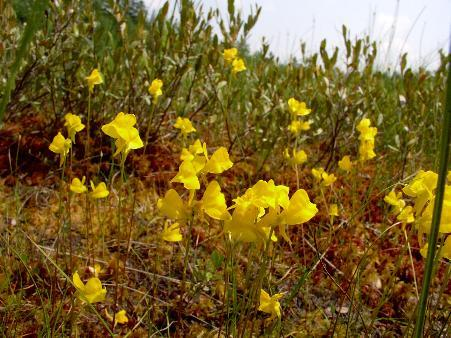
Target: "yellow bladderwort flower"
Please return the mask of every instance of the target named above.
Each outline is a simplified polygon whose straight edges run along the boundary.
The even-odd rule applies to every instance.
[[[177,242],[182,240],[182,235],[180,231],[180,227],[179,223],[174,223],[170,225],[166,223],[163,230],[161,234],[161,238],[166,241],[171,242]]]
[[[164,93],[162,91],[163,81],[157,78],[158,79],[154,79],[148,89],[150,95],[152,96],[154,105],[158,100],[159,96],[160,96]]]
[[[129,152],[133,149],[138,149],[144,146],[137,129],[133,127],[136,123],[136,118],[134,114],[124,114],[123,112],[119,112],[113,121],[101,127],[102,131],[109,136],[115,139],[116,151],[114,155],[115,156],[122,152],[123,156],[124,161]]]
[[[65,115],[65,124],[64,124],[67,128],[69,137],[74,144],[75,142],[75,135],[78,131],[79,132],[85,128],[85,125],[81,123],[81,119],[79,116],[69,113]]]
[[[76,178],[73,179],[70,185],[70,190],[75,193],[80,194],[87,192],[87,187],[85,186],[85,182],[86,178],[87,177],[83,176],[81,182],[80,179]]]
[[[103,76],[99,71],[98,69],[94,69],[89,76],[85,78],[87,80],[88,84],[89,91],[92,93],[95,85],[98,85],[104,83]]]
[[[234,59],[238,56],[238,52],[237,48],[229,48],[231,49],[226,49],[223,51],[223,55],[224,59],[227,63],[232,63]]]
[[[229,220],[232,218],[229,212],[227,211],[227,207],[224,195],[221,191],[221,189],[217,181],[213,180],[208,185],[200,202],[200,208],[209,216],[214,219],[221,220]]]
[[[285,293],[278,293],[271,296],[265,291],[261,288],[260,297],[260,302],[258,310],[266,313],[271,314],[271,318],[277,317],[276,316],[281,319],[281,308],[280,304],[278,300],[282,298],[284,294]]]
[[[334,174],[330,174],[330,176],[327,172],[323,172],[321,175],[323,180],[322,183],[325,187],[332,185],[337,179]]]
[[[117,312],[114,317],[114,326],[118,324],[124,324],[128,322],[129,320],[127,316],[126,312],[124,309]],[[105,309],[105,314],[107,318],[109,321],[113,321],[113,316],[108,312],[106,308]]]
[[[177,117],[176,123],[174,125],[175,128],[180,129],[184,137],[185,136],[189,134],[189,133],[196,132],[196,130],[192,125],[191,121],[187,118],[185,118]]]
[[[301,102],[297,100],[294,98],[289,98],[288,103],[289,109],[293,117],[298,116],[305,116],[311,113],[311,109],[308,109],[305,102]]]
[[[335,217],[339,216],[338,212],[338,208],[337,204],[331,204],[329,207],[329,216],[334,217]]]
[[[402,192],[400,192],[396,193],[393,189],[389,194],[384,197],[384,201],[389,204],[393,206],[393,212],[397,214],[404,208],[406,203],[405,202],[402,198]]]
[[[284,160],[285,158],[288,162],[291,158],[290,153],[288,148],[285,148],[283,154]]]
[[[348,172],[352,170],[353,163],[352,162],[349,155],[345,155],[338,163],[338,165],[340,169],[345,171]]]
[[[230,161],[229,155],[227,149],[224,147],[219,147],[213,154],[209,160],[208,160],[203,169],[204,172],[210,173],[219,174],[229,169],[233,166],[233,162]]]
[[[413,210],[412,206],[408,206],[404,208],[403,208],[397,217],[397,220],[401,221],[403,224],[412,223],[415,221],[414,215],[413,214]]]
[[[302,164],[306,162],[308,157],[304,150],[295,151],[293,148],[293,159],[292,159],[294,164]]]
[[[104,301],[107,292],[106,288],[102,288],[102,283],[98,278],[94,277],[89,279],[85,285],[80,278],[78,272],[73,273],[73,282],[77,290],[76,294],[78,298],[84,302],[92,303]]]
[[[320,167],[321,168],[314,168],[311,170],[313,177],[314,175],[315,180],[319,181],[318,182],[322,180],[322,175],[324,172],[324,168]]]
[[[177,174],[170,182],[172,183],[174,182],[183,183],[185,188],[189,190],[196,190],[200,188],[200,183],[198,178],[196,169],[192,161],[185,160],[187,161],[183,161],[179,167],[179,170]]]
[[[256,225],[256,220],[260,210],[256,207],[251,205],[243,206],[245,205],[238,205],[234,210],[232,214],[232,219],[225,221],[224,226],[224,231],[229,234],[232,239],[235,240],[245,242],[264,242],[267,237],[266,233],[264,231],[261,227]]]
[[[95,199],[99,199],[107,197],[109,195],[109,191],[107,190],[106,185],[104,182],[99,183],[96,187],[92,180],[91,182],[90,180],[90,185],[92,190],[90,194],[91,197]]]
[[[189,208],[185,206],[185,205],[179,194],[173,189],[168,190],[163,198],[158,199],[157,206],[159,210],[162,215],[174,220],[181,221],[186,220],[189,216]]]
[[[310,123],[297,120],[293,120],[288,127],[288,130],[292,133],[296,135],[298,135],[301,131],[305,131],[310,129]]]
[[[60,131],[59,133],[54,137],[52,142],[49,146],[49,150],[55,153],[60,155],[60,166],[62,166],[71,146],[71,140],[69,139],[64,138]]]
[[[235,74],[239,72],[241,72],[247,69],[245,65],[244,60],[240,58],[235,58],[232,63],[232,73]]]

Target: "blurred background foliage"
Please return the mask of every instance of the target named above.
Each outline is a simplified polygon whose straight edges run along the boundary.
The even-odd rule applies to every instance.
[[[0,33],[0,66],[4,70],[0,84],[0,95],[4,96],[9,70],[16,57],[16,50],[25,27],[37,16],[41,27],[35,34],[21,63],[4,118],[3,123],[21,123],[25,117],[38,116],[44,121],[40,129],[49,139],[62,126],[63,116],[70,112],[87,117],[88,94],[85,78],[93,68],[99,68],[105,78],[105,83],[96,89],[92,103],[94,126],[99,126],[121,111],[137,115],[142,136],[148,128],[147,143],[156,144],[173,139],[177,133],[171,127],[177,116],[186,116],[192,119],[200,135],[212,146],[226,145],[234,155],[235,160],[254,163],[257,173],[267,164],[277,169],[283,161],[282,152],[291,140],[286,129],[290,119],[286,102],[291,96],[303,101],[311,108],[312,129],[301,136],[301,148],[306,149],[314,165],[320,163],[330,170],[344,154],[356,155],[358,145],[355,126],[362,117],[369,117],[379,129],[376,150],[387,163],[396,164],[391,175],[398,179],[422,166],[432,168],[438,144],[437,133],[443,108],[447,56],[441,52],[441,66],[434,70],[409,68],[407,55],[402,56],[398,70],[376,68],[377,43],[366,37],[351,39],[349,31],[343,26],[343,46],[332,50],[323,40],[318,53],[306,54],[306,44],[300,42],[299,58],[282,62],[268,51],[268,46],[263,40],[260,52],[252,54],[246,45],[246,38],[258,20],[261,8],[256,6],[248,17],[243,18],[235,9],[233,0],[229,0],[227,14],[215,9],[204,9],[201,1],[182,0],[166,3],[157,11],[148,14],[142,1],[89,0],[85,1],[49,1],[41,15],[31,16],[32,0],[0,1],[2,29]],[[247,65],[247,71],[233,76],[222,58],[223,48],[237,46]],[[146,88],[154,78],[162,78],[164,95],[154,107]],[[97,127],[92,129],[91,139],[99,146],[107,141]],[[46,158],[44,146],[35,157]],[[146,151],[152,156],[152,147]]]

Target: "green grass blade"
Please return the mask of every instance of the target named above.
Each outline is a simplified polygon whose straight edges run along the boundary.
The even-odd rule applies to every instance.
[[[449,155],[449,151],[451,140],[451,58],[448,61],[448,69],[447,88],[445,110],[443,119],[442,132],[440,141],[439,166],[439,175],[438,180],[430,234],[429,239],[427,256],[424,276],[422,289],[418,307],[418,314],[414,333],[414,337],[422,337],[424,327],[430,283],[432,278],[436,245],[438,236],[445,188]],[[451,56],[451,47],[450,54]]]

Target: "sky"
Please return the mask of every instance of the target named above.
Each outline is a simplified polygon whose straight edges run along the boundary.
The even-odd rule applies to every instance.
[[[262,7],[261,15],[248,40],[251,51],[259,51],[263,37],[269,42],[271,51],[284,62],[291,56],[300,57],[300,41],[304,41],[309,52],[318,52],[321,40],[325,38],[330,46],[344,47],[341,30],[343,24],[347,25],[351,38],[369,36],[379,43],[378,64],[384,67],[393,67],[399,63],[399,56],[407,51],[409,63],[415,67],[420,65],[435,69],[439,59],[437,50],[441,49],[448,51],[451,29],[451,0],[318,0],[314,1],[302,0],[235,0],[235,5],[246,17],[256,4]],[[219,7],[225,18],[227,16],[227,0],[197,0],[205,7]],[[144,0],[150,10],[157,10],[165,0]]]

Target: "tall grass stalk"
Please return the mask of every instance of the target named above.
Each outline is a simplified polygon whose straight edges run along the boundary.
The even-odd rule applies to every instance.
[[[439,163],[439,173],[435,200],[431,225],[431,230],[428,243],[428,247],[426,263],[422,289],[418,307],[417,319],[415,327],[414,336],[418,338],[423,336],[429,289],[433,273],[435,252],[436,252],[436,245],[439,233],[440,222],[446,181],[449,154],[449,150],[451,143],[451,57],[448,60],[448,72],[445,110],[443,118],[442,130],[440,142]],[[450,49],[449,56],[451,56],[451,44]]]

